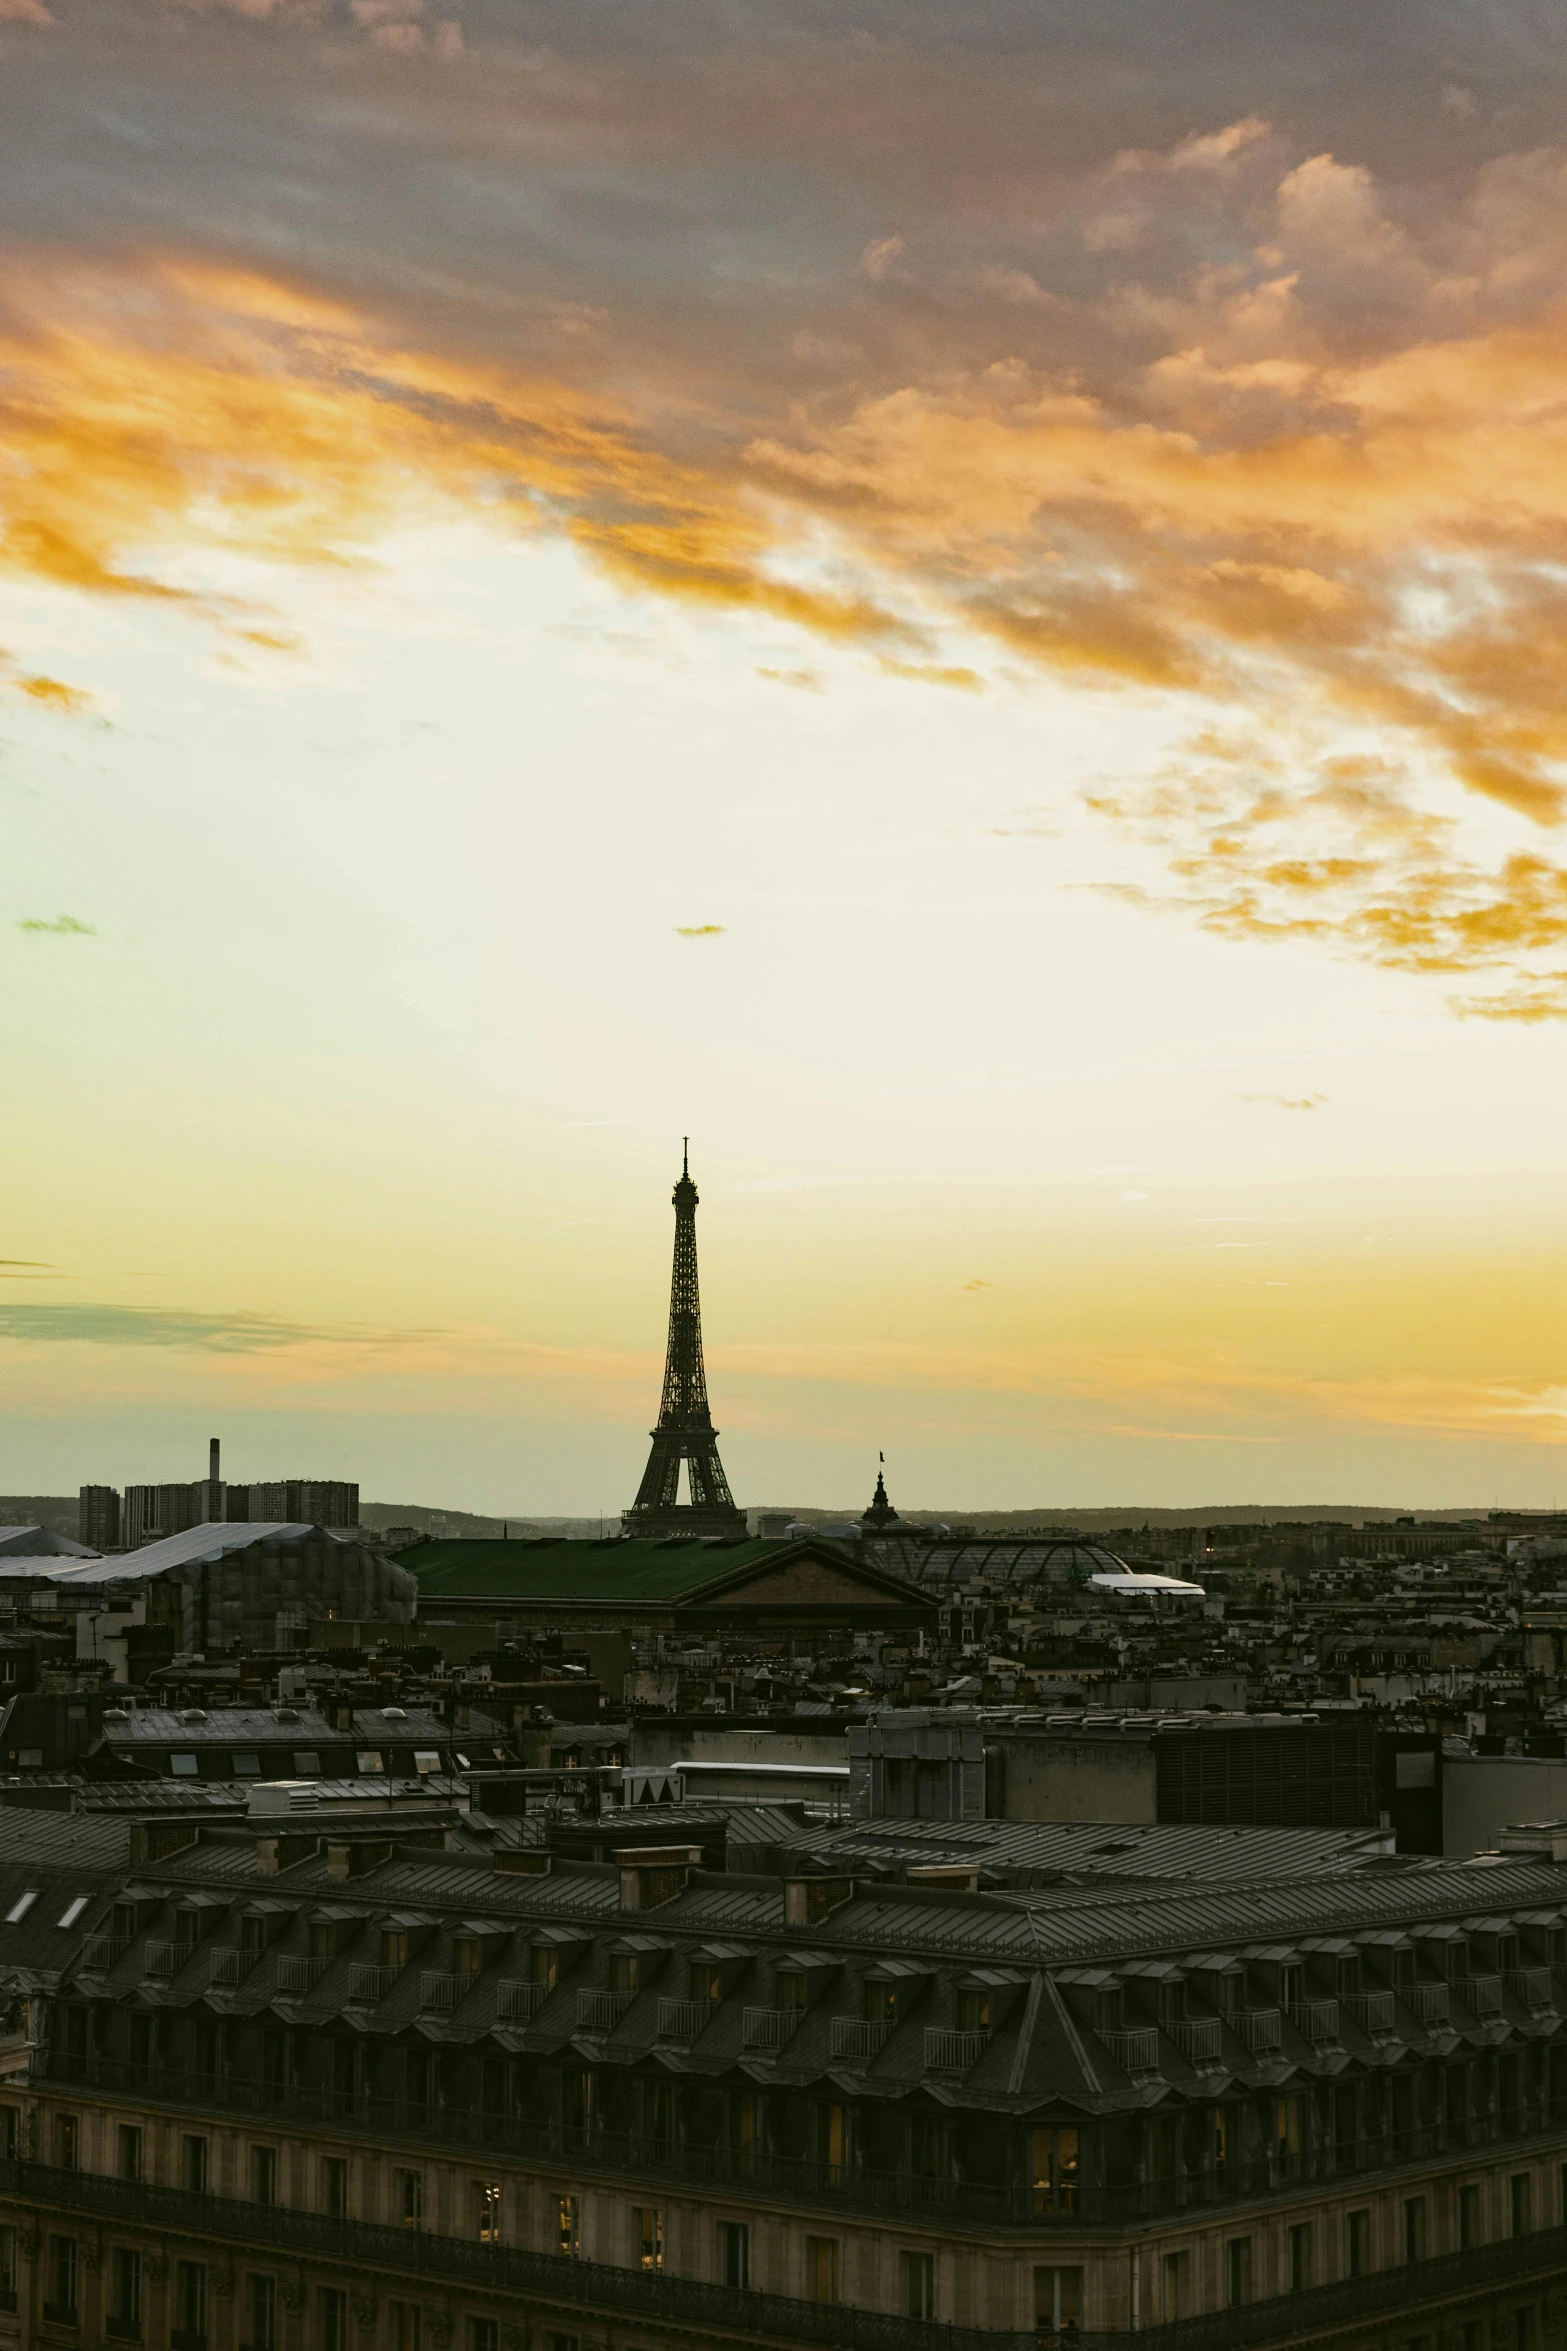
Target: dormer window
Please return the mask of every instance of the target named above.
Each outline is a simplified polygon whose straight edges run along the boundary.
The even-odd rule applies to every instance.
[[[1100,2033],[1121,2032],[1124,2021],[1124,2005],[1121,1987],[1117,1985],[1098,1988],[1094,1996],[1094,2028]]]
[[[1187,1987],[1183,1980],[1167,1980],[1159,1982],[1157,1995],[1159,2024],[1167,2028],[1185,2020],[1187,2011]]]
[[[406,1967],[408,1958],[408,1939],[406,1930],[401,1928],[382,1928],[380,1935],[380,1966],[401,1970]]]
[[[529,1956],[529,1973],[531,1981],[553,1991],[558,1977],[558,1951],[556,1946],[543,1943],[532,1945]]]
[[[482,1956],[481,1945],[477,1937],[460,1936],[453,1939],[452,1954],[453,1972],[464,1977],[475,1977],[481,1972]]]
[[[635,1994],[638,1989],[639,1964],[638,1955],[634,1953],[614,1953],[610,1959],[610,1987],[613,1992],[629,1996]]]
[[[804,2016],[807,2004],[807,1977],[802,1969],[780,1969],[776,1976],[777,2006],[789,2016]]]
[[[890,2025],[897,2022],[898,1986],[891,1981],[872,1979],[865,1982],[863,1989],[863,2013],[866,2021]]]
[[[308,1952],[312,1959],[327,1959],[333,1956],[334,1946],[334,1928],[330,1922],[319,1921],[308,1924]]]
[[[957,2029],[964,2033],[977,2033],[988,2032],[990,2025],[989,1991],[978,1988],[959,1989],[957,2000]]]
[[[241,1951],[250,1956],[257,1957],[265,1950],[267,1938],[267,1923],[265,1918],[259,1915],[249,1915],[240,1920]]]
[[[193,1909],[178,1909],[174,1917],[174,1937],[177,1947],[186,1951],[193,1950],[199,1941],[201,1921],[200,1913]]]

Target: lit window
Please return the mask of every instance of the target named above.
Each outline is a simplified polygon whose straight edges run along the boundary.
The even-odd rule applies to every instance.
[[[360,1773],[365,1774],[385,1773],[384,1757],[380,1751],[369,1750],[357,1752],[357,1766]]]
[[[17,1898],[6,1914],[6,1923],[20,1923],[37,1899],[37,1889],[29,1889]]]
[[[57,1923],[60,1928],[68,1928],[74,1924],[88,1905],[89,1896],[81,1896],[73,1899],[60,1917]]]
[[[440,1757],[437,1751],[415,1751],[413,1757],[416,1773],[425,1774],[438,1772],[440,1768]]]

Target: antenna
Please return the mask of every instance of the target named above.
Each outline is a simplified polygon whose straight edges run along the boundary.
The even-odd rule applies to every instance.
[[[688,1154],[689,1136],[684,1136],[683,1141],[683,1176],[689,1176]]]

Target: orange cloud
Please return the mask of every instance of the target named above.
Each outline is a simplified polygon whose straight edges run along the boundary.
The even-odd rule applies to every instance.
[[[264,616],[197,595],[167,574],[165,550],[207,543],[290,564],[363,564],[390,525],[460,507],[510,531],[561,532],[624,586],[720,611],[756,611],[874,656],[891,675],[977,691],[982,675],[940,642],[953,623],[1078,686],[1174,696],[1208,719],[1151,785],[1105,784],[1092,805],[1162,858],[1165,879],[1117,885],[1182,910],[1225,937],[1300,939],[1406,972],[1467,983],[1460,1010],[1529,1021],[1567,1010],[1567,882],[1537,838],[1567,813],[1567,312],[1555,298],[1567,245],[1567,161],[1490,166],[1439,256],[1391,216],[1369,174],[1324,155],[1287,161],[1267,126],[1249,118],[1157,156],[1123,155],[1083,196],[1085,224],[1118,207],[1134,246],[1161,205],[1249,206],[1255,254],[1156,289],[1125,277],[1077,317],[1081,335],[1137,336],[1143,357],[1118,375],[1014,360],[924,372],[823,408],[782,402],[775,423],[743,440],[691,352],[681,401],[649,416],[592,383],[615,349],[576,344],[585,381],[426,347],[343,302],[271,279],[165,259],[125,270],[16,269],[0,286],[0,428],[8,469],[0,564],[93,593],[177,600],[265,642]],[[866,249],[858,299],[900,301],[901,239],[888,233]],[[1333,308],[1353,298],[1403,303],[1402,324],[1355,349]],[[401,0],[366,0],[362,29],[414,24]],[[1014,307],[1069,335],[1069,303]],[[807,669],[762,673],[815,686]]]

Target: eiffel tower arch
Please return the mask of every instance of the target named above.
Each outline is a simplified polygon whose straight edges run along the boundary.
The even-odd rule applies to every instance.
[[[668,1345],[660,1410],[648,1460],[634,1505],[622,1515],[625,1532],[641,1536],[744,1537],[748,1531],[744,1513],[736,1507],[719,1457],[706,1386],[701,1335],[695,1224],[698,1191],[689,1174],[688,1149],[673,1194],[675,1232]],[[679,1502],[681,1463],[687,1467],[690,1501]]]

